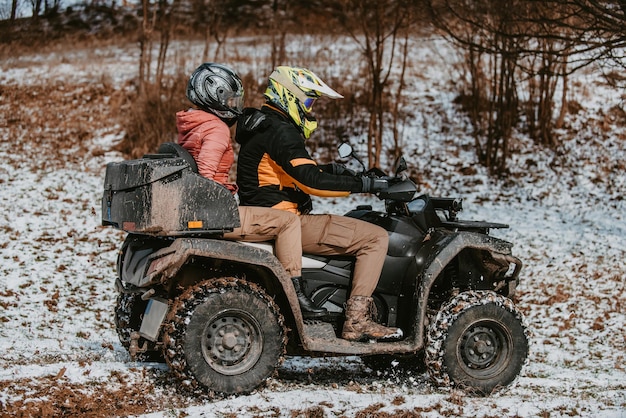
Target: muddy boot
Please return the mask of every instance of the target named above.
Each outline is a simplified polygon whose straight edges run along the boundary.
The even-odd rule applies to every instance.
[[[346,304],[346,319],[343,327],[342,338],[351,341],[358,341],[370,339],[384,340],[385,339],[398,339],[402,337],[403,333],[401,329],[397,328],[386,327],[377,323],[372,320],[376,310],[374,302],[371,297],[359,296],[354,296],[349,299]]]
[[[301,276],[293,277],[292,280],[295,290],[300,306],[303,318],[305,319],[318,318],[325,316],[329,312],[324,308],[318,308],[308,296],[304,292],[304,287],[305,283]]]

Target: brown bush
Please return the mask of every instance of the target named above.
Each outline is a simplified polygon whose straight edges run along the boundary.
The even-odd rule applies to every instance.
[[[115,148],[131,158],[138,158],[147,153],[154,153],[163,142],[176,141],[175,113],[190,106],[185,97],[185,89],[188,76],[181,74],[165,80],[162,86],[158,86],[152,83],[147,84],[143,92],[133,94],[128,99],[127,111],[121,113],[121,124],[125,132],[125,137]]]

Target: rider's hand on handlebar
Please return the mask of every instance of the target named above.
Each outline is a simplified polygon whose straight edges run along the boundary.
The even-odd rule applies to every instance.
[[[374,167],[366,171],[364,174],[369,177],[382,178],[388,178],[388,177],[385,172],[383,172],[380,168]]]
[[[388,181],[385,179],[366,177],[368,176],[362,176],[361,178],[363,185],[362,192],[367,193],[375,193],[386,190],[388,189],[389,185]]]

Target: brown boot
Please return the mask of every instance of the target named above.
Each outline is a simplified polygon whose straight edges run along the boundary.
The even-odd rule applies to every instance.
[[[386,327],[377,323],[372,320],[372,314],[376,309],[372,298],[364,296],[353,296],[346,302],[346,317],[342,333],[342,338],[351,341],[358,341],[368,339],[398,339],[402,337],[403,333],[401,329],[397,328]]]

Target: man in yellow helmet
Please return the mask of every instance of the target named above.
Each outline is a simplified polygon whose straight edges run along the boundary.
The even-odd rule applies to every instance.
[[[356,257],[350,297],[346,305],[346,319],[341,337],[350,340],[399,338],[403,335],[401,329],[385,327],[374,322],[370,314],[373,302],[372,295],[378,282],[388,247],[388,234],[383,228],[354,218],[334,215],[311,215],[311,195],[327,197],[339,197],[361,192],[374,193],[388,188],[386,180],[353,175],[335,164],[319,165],[312,159],[305,147],[305,142],[317,126],[317,122],[311,115],[312,106],[317,99],[323,96],[336,99],[344,97],[327,85],[311,71],[303,68],[280,66],[271,73],[265,93],[266,103],[260,110],[246,109],[238,124],[236,140],[241,144],[237,166],[237,184],[242,205],[263,206],[286,210],[300,215],[302,230],[302,248],[305,253],[324,255],[352,255]]]

